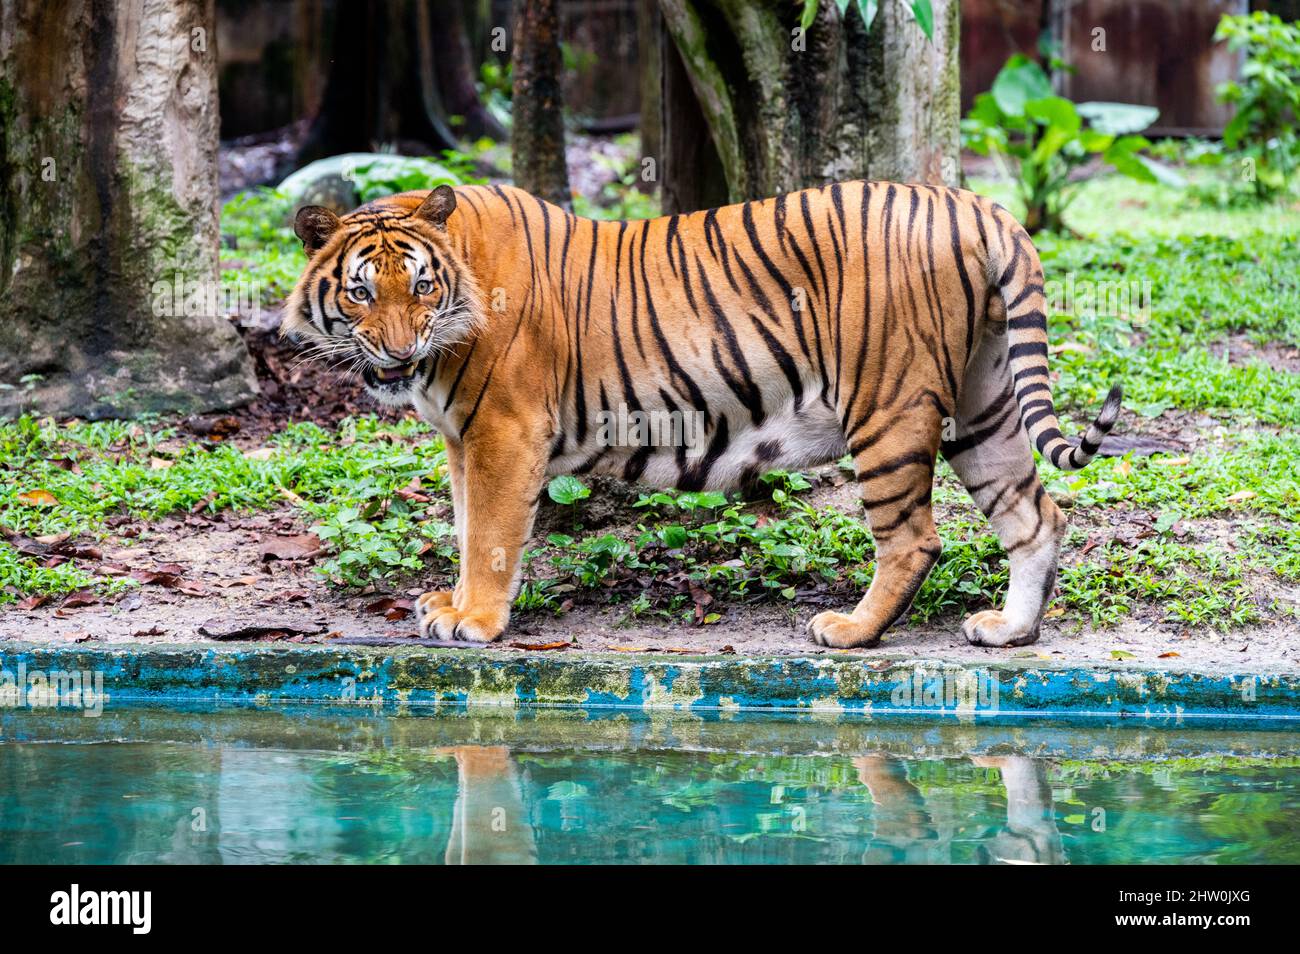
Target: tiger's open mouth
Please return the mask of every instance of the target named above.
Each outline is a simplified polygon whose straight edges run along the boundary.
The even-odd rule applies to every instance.
[[[401,392],[409,388],[419,366],[419,361],[393,367],[381,367],[367,364],[362,371],[362,378],[367,387],[376,392],[390,394]]]

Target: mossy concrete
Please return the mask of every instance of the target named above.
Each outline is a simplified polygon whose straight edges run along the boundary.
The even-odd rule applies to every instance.
[[[927,659],[845,654],[810,657],[673,656],[646,654],[507,653],[499,650],[405,647],[224,645],[219,647],[164,645],[38,646],[7,642],[0,649],[0,693],[22,673],[85,672],[101,674],[108,704],[133,702],[338,703],[375,706],[568,707],[688,712],[790,711],[855,716],[938,716],[966,721],[1066,717],[1142,718],[1192,723],[1199,720],[1254,721],[1285,726],[1300,719],[1300,676],[1293,672],[1194,671],[1126,666],[1076,666],[1020,660],[974,665]]]

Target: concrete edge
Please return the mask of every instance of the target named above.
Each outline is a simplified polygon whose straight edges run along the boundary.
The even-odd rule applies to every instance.
[[[46,673],[86,673],[101,682],[106,702],[353,703],[373,705],[561,706],[601,709],[827,712],[844,715],[954,716],[967,719],[1077,717],[1252,721],[1289,728],[1300,719],[1300,673],[1211,672],[1101,664],[1086,666],[1020,659],[978,665],[933,659],[843,654],[805,657],[677,656],[606,653],[504,653],[498,650],[360,646],[236,644],[116,644],[64,646],[0,643],[0,708],[16,705],[20,684],[36,691],[56,683]]]

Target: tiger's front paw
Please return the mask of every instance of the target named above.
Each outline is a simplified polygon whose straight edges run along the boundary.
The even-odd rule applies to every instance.
[[[508,621],[508,612],[460,610],[449,604],[438,607],[425,607],[422,596],[419,608],[419,628],[421,637],[452,641],[492,642],[500,638]]]
[[[1025,646],[1036,642],[1039,636],[1039,630],[1037,624],[1033,628],[1015,627],[1003,613],[997,610],[986,610],[974,614],[963,623],[962,630],[967,641],[973,645],[996,648]]]
[[[424,592],[416,600],[416,606],[417,620],[422,623],[426,616],[430,615],[439,609],[453,605],[454,593],[450,590],[433,590]]]
[[[813,617],[806,626],[806,630],[816,644],[834,648],[868,648],[877,645],[879,641],[879,635],[872,632],[867,626],[853,620],[850,616],[836,612],[823,612]]]

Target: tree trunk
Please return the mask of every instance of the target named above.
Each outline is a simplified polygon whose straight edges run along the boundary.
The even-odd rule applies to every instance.
[[[567,173],[562,93],[560,84],[562,65],[557,0],[522,0],[515,33],[513,57],[513,119],[511,136],[513,176],[516,185],[547,201],[569,208],[571,199]]]
[[[6,0],[0,8],[0,386],[0,417],[28,409],[54,414],[99,417],[232,407],[257,395],[249,355],[219,304],[217,183],[218,122],[213,0],[147,0],[125,5],[106,0]]]
[[[726,174],[713,139],[707,132],[708,122],[693,91],[690,76],[673,41],[666,30],[660,32],[662,69],[661,116],[661,210],[665,215],[727,205],[730,196]]]
[[[427,0],[348,0],[337,5],[330,70],[321,106],[298,153],[298,165],[328,156],[351,152],[370,152],[389,144],[408,154],[428,154],[457,147],[458,142],[449,125],[437,85],[435,59],[437,49]]]
[[[934,42],[930,42],[899,0],[883,0],[869,32],[853,4],[842,18],[833,3],[823,2],[807,34],[798,28],[802,4],[771,0],[660,0],[665,25],[681,58],[725,175],[728,201],[741,201],[857,177],[957,185],[959,178],[959,79],[957,53],[958,0],[932,0],[935,17]],[[694,174],[688,166],[665,162],[664,197],[697,195],[703,191],[673,180]],[[665,144],[700,132],[687,126],[692,120],[675,116],[665,94],[662,115]],[[665,91],[670,87],[669,64],[665,61]]]
[[[505,131],[480,100],[476,84],[477,68],[471,45],[470,26],[478,5],[472,0],[458,0],[439,16],[437,23],[438,37],[434,49],[438,84],[448,116],[460,118],[455,130],[471,140],[486,137],[499,141],[507,139]]]
[[[960,15],[958,0],[931,0],[934,17],[934,42],[925,37],[903,2],[883,2],[868,38],[868,83],[866,99],[868,114],[867,178],[960,186],[960,80],[958,50]]]
[[[637,0],[639,85],[639,132],[641,157],[653,159],[653,176],[638,175],[637,186],[643,192],[651,194],[658,188],[662,158],[662,119],[663,65],[662,58],[663,28],[657,0]]]

